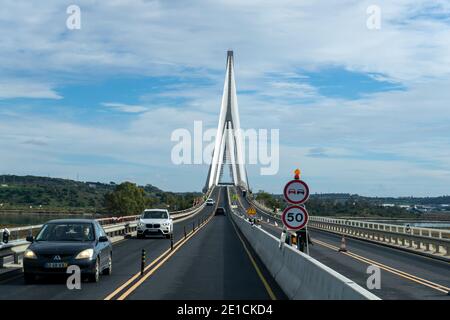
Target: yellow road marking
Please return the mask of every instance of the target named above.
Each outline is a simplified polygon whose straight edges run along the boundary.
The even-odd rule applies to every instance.
[[[4,284],[12,281],[22,277],[23,275],[24,274],[20,274],[15,276],[14,276],[10,278],[5,279],[0,281],[0,284]]]
[[[205,225],[203,225],[197,229],[192,233],[185,239],[184,238],[183,242],[172,251],[162,260],[150,271],[149,272],[144,274],[144,276],[140,279],[131,287],[120,296],[117,300],[123,300],[127,297],[134,291],[150,276],[157,270],[171,257],[194,235]],[[208,218],[207,222],[211,219],[211,218],[212,217]]]
[[[130,284],[136,279],[140,276],[140,272],[137,273],[127,281],[104,299],[105,300],[110,300],[116,295],[120,292],[126,287]],[[154,260],[147,266],[144,268],[144,272],[146,271],[159,261],[160,259],[170,251],[170,249],[167,249],[167,250]],[[174,244],[177,245],[181,240]]]
[[[234,221],[232,224],[235,231],[245,250],[250,260],[265,288],[268,293],[269,297],[270,295],[271,300],[277,300],[277,299],[270,286],[262,273],[255,260],[251,254],[247,246],[242,238],[239,233],[234,223]]]
[[[144,276],[137,282],[120,296],[117,300],[123,300],[136,289],[152,274],[165,262],[183,245],[196,233],[204,226],[209,222],[214,215],[216,209],[217,209],[220,199],[220,191],[219,196],[214,209],[210,217],[194,231],[192,231],[188,234],[186,238],[183,238],[174,244],[174,250],[168,249],[164,252],[158,257],[154,260],[144,269]],[[110,300],[135,280],[141,276],[140,271],[104,299],[105,300]],[[158,263],[153,270],[145,274],[145,272],[155,264]],[[160,261],[162,257],[168,253],[170,254],[161,261]]]
[[[381,263],[359,255],[349,252],[343,252],[344,254],[362,262],[366,263],[370,265],[377,265],[382,269],[391,273],[412,281],[423,285],[441,292],[446,293],[450,292],[450,288],[416,276]],[[315,243],[317,243],[332,250],[337,251],[339,248],[325,242],[315,239]],[[280,227],[262,221],[266,224],[276,228],[281,229]],[[242,204],[238,196],[238,200],[243,208],[246,208]]]
[[[370,265],[375,265],[386,271],[412,281],[447,294],[450,290],[450,289],[444,286],[430,281],[405,272],[378,262],[350,252],[341,252],[344,254],[362,262],[366,263]],[[340,248],[325,242],[315,239],[315,243],[319,244],[332,250],[336,251]]]

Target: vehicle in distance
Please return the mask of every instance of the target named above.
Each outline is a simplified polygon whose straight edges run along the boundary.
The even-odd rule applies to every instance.
[[[226,213],[226,212],[225,208],[221,207],[218,207],[215,212],[215,215],[225,215]]]
[[[25,239],[31,243],[24,253],[23,261],[24,279],[26,283],[32,283],[39,276],[62,274],[66,275],[67,268],[72,265],[79,266],[82,276],[92,282],[97,282],[101,273],[108,275],[112,273],[112,245],[102,227],[97,220],[89,219],[60,219],[50,221],[45,223],[35,238],[29,236]]]
[[[209,206],[213,206],[215,202],[214,201],[212,198],[210,198],[206,200],[206,205]]]
[[[173,232],[173,221],[170,217],[168,210],[164,209],[145,209],[141,215],[138,223],[137,230],[137,237],[140,238],[151,235],[162,235],[169,239]]]

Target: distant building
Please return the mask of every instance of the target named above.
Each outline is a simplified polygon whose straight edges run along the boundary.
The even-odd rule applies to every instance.
[[[395,204],[389,203],[383,203],[382,206],[385,207],[395,207]]]

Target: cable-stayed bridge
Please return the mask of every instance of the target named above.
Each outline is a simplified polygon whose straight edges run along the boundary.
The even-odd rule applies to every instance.
[[[244,156],[236,89],[233,51],[228,51],[224,86],[214,150],[204,189],[205,197],[215,200],[211,206],[205,202],[185,211],[171,213],[174,223],[172,239],[151,238],[136,239],[137,216],[120,219],[106,218],[100,221],[109,238],[113,242],[112,273],[100,277],[100,281],[95,283],[82,282],[82,290],[69,290],[65,280],[43,278],[32,284],[25,284],[21,267],[24,252],[29,244],[25,239],[26,234],[38,230],[40,226],[12,230],[12,238],[9,243],[0,245],[0,299],[100,299],[113,300],[138,299],[381,299],[450,299],[450,236],[448,231],[419,228],[408,230],[363,221],[359,223],[313,216],[310,223],[312,243],[309,256],[301,252],[293,245],[279,241],[282,228],[279,216],[252,198],[249,189],[249,181],[244,163]],[[371,288],[369,266],[380,271],[380,288]],[[256,223],[245,216],[248,207],[256,207]],[[346,252],[340,252],[343,234],[346,238]],[[226,215],[215,215],[218,207],[225,208]],[[142,251],[146,253],[143,261]]]

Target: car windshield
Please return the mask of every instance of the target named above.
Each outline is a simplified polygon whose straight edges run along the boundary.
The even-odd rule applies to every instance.
[[[95,238],[93,225],[90,223],[49,223],[45,224],[39,233],[36,238],[37,241],[93,241]]]
[[[142,214],[142,218],[145,219],[167,219],[167,212],[163,210],[159,210],[155,211],[146,211]]]

